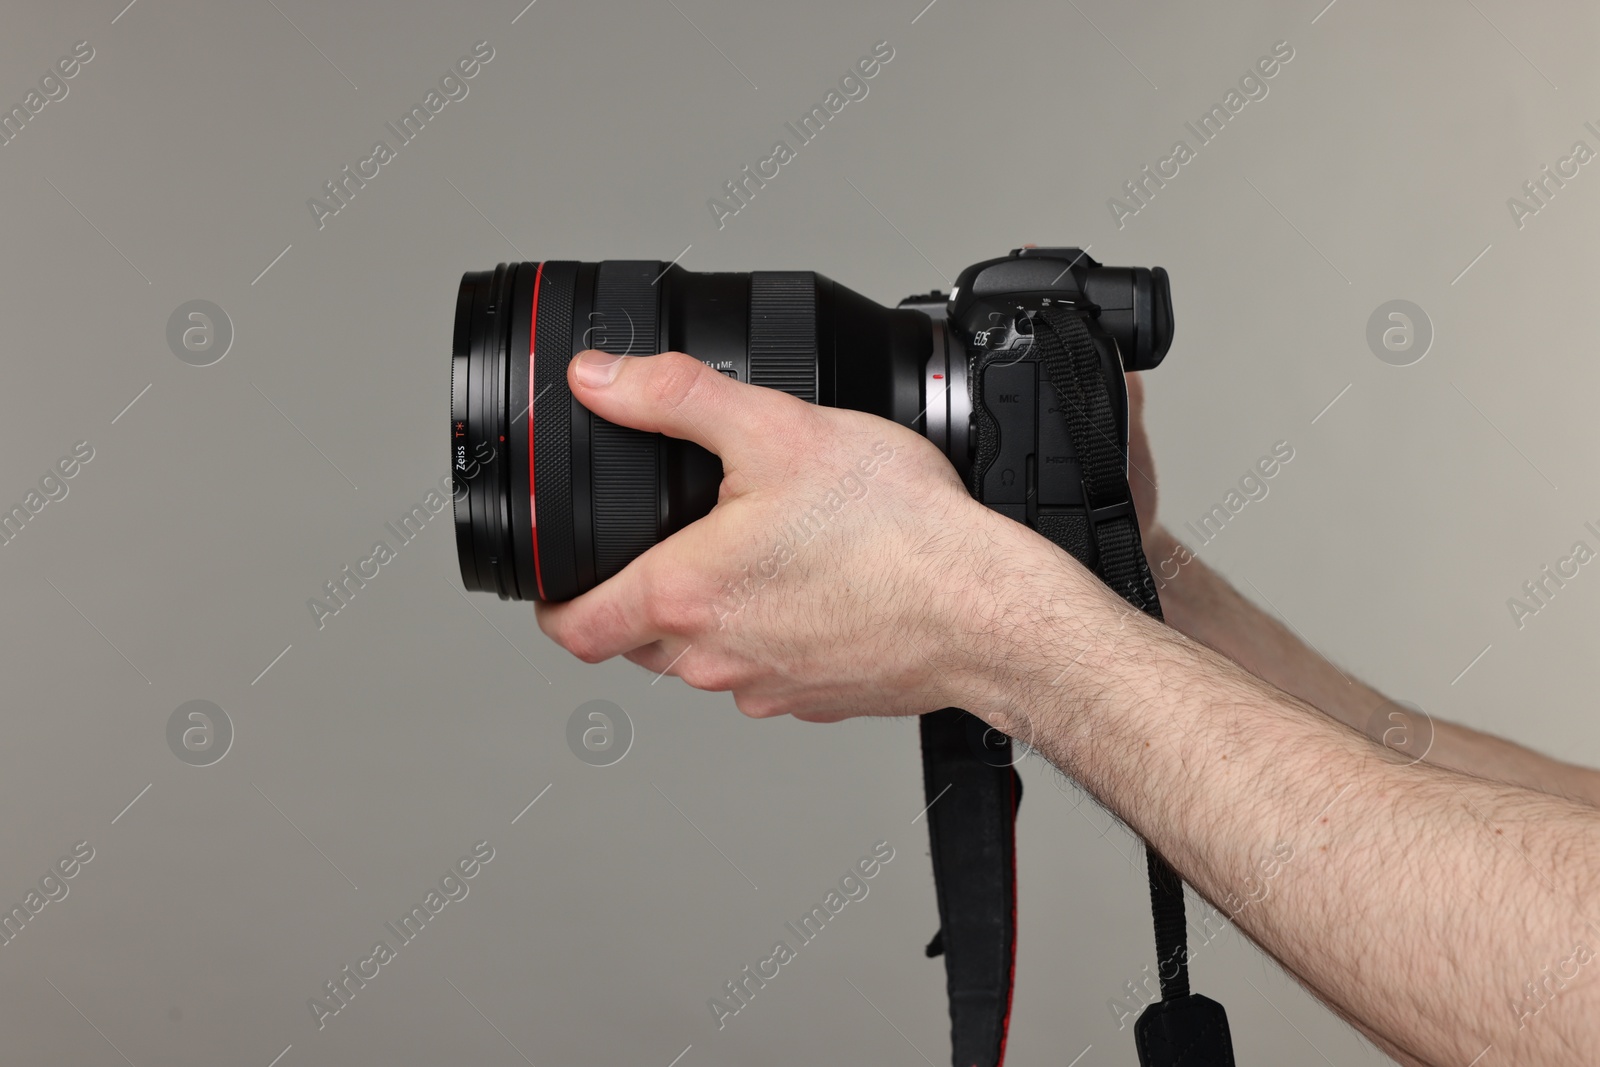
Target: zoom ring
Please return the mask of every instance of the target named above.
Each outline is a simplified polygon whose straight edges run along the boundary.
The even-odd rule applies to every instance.
[[[594,416],[591,431],[595,563],[598,581],[605,581],[657,542],[659,522],[659,442],[656,435],[618,425]],[[596,349],[619,355],[655,354],[658,350],[658,288],[655,283],[663,269],[659,261],[606,261],[599,264],[589,342]]]
[[[750,276],[750,316],[748,341],[749,379],[752,384],[778,389],[811,403],[817,403],[817,378],[816,277],[814,272],[752,272]]]
[[[570,407],[572,400],[566,379],[566,368],[572,354],[573,300],[578,264],[573,261],[546,261],[539,270],[532,381],[539,390],[530,409],[537,467],[534,507],[539,554],[551,562],[542,569],[541,596],[553,600],[567,600],[578,592],[576,577],[569,565],[562,565],[574,557],[573,476]]]

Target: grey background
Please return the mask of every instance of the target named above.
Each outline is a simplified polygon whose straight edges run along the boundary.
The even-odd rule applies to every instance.
[[[0,1036],[8,1064],[630,1063],[652,1065],[946,1062],[942,967],[920,955],[936,924],[912,722],[747,722],[730,702],[619,662],[586,668],[541,638],[528,606],[461,596],[448,517],[438,519],[319,633],[305,603],[445,474],[446,357],[457,276],[504,259],[658,257],[695,269],[815,268],[883,302],[945,283],[964,265],[1026,242],[1090,244],[1103,262],[1166,265],[1176,292],[1178,342],[1149,387],[1165,517],[1175,528],[1207,511],[1279,439],[1295,446],[1294,462],[1201,554],[1348,669],[1427,709],[1579,761],[1600,762],[1600,733],[1590,712],[1600,579],[1586,570],[1519,632],[1505,603],[1597,521],[1591,308],[1600,181],[1590,165],[1519,231],[1504,203],[1600,119],[1593,5],[1429,2],[1027,3],[738,4],[728,0],[455,4],[112,2],[9,4],[0,35],[0,102],[15,103],[79,39],[97,55],[0,155],[4,375],[0,396],[0,498],[8,508],[81,439],[96,456],[0,555],[4,693],[0,900],[13,902],[79,839],[96,857],[0,956]],[[1133,1045],[1106,1005],[1152,956],[1137,843],[1045,766],[1027,760],[1013,1062],[1133,1064]],[[1385,1061],[1233,931],[1198,954],[1196,983],[1229,1007],[1241,1063]],[[719,1033],[705,1004],[880,838],[898,854],[856,902]],[[306,1003],[481,838],[498,850],[471,887],[320,1033]],[[720,232],[704,203],[882,39],[896,56],[830,127]],[[1269,89],[1120,231],[1105,205],[1282,38],[1296,51]],[[305,205],[481,39],[496,53],[471,86],[320,232]],[[166,746],[167,718],[190,699],[215,700],[234,722],[233,749],[215,766],[186,766]],[[1428,358],[1397,369],[1366,348],[1368,314],[1396,297],[1421,304],[1436,328]],[[568,715],[591,698],[627,708],[637,733],[616,766],[588,767],[564,743]],[[226,308],[236,335],[225,360],[196,369],[166,348],[167,315],[191,298]]]

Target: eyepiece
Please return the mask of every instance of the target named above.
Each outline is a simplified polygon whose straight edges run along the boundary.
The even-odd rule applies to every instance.
[[[1142,347],[1137,366],[1128,369],[1135,370],[1149,370],[1159,365],[1169,351],[1174,335],[1174,321],[1170,286],[1167,271],[1160,267],[1150,268],[1150,328],[1148,344]]]

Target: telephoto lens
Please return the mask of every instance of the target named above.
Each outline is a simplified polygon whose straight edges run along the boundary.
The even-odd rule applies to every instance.
[[[1127,370],[1155,365],[1171,340],[1171,305],[1163,270],[1101,267],[1076,249],[1027,249],[964,270],[949,298],[937,291],[886,308],[813,271],[693,272],[660,261],[522,262],[462,276],[452,339],[451,438],[458,557],[465,586],[507,599],[565,601],[596,586],[662,539],[711,511],[723,476],[720,459],[692,443],[623,427],[595,416],[573,398],[565,375],[570,358],[587,348],[631,356],[679,350],[740,381],[782,390],[808,402],[875,413],[928,436],[966,477],[972,461],[973,412],[967,375],[969,347],[1005,333],[987,325],[1025,315],[1036,299],[1091,298]]]

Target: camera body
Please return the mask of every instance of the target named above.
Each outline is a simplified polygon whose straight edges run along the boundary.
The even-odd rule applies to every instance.
[[[1124,372],[1151,369],[1162,361],[1172,341],[1173,320],[1168,279],[1164,269],[1104,267],[1077,248],[1025,248],[966,268],[948,296],[937,292],[907,298],[898,307],[922,312],[933,321],[933,346],[924,372],[923,395],[928,399],[922,431],[952,459],[975,498],[997,512],[1047,532],[1066,523],[1075,527],[1086,520],[1082,473],[1061,413],[1062,400],[1034,351],[1034,316],[1046,309],[1069,309],[1080,315],[1098,353],[1119,435],[1117,450],[1126,453],[1128,420]]]

